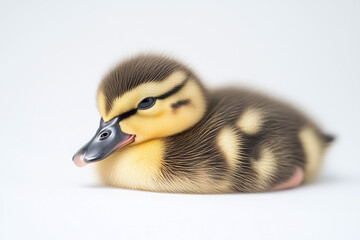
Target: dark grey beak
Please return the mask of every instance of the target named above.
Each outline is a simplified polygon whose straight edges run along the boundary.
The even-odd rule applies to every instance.
[[[104,159],[118,149],[128,144],[132,143],[135,139],[135,135],[130,135],[125,133],[121,131],[119,123],[119,117],[117,117],[106,123],[101,118],[99,127],[94,137],[86,144],[73,156],[73,160],[75,164],[79,167],[85,166],[86,164]]]

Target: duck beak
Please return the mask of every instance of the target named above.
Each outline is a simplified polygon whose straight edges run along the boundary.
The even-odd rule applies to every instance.
[[[87,165],[88,163],[95,162],[101,160],[105,158],[114,152],[118,149],[131,143],[135,140],[135,135],[130,135],[125,133],[121,131],[119,123],[119,117],[117,117],[106,123],[101,118],[99,127],[94,137],[78,151],[77,151],[73,157],[73,161],[77,167],[81,167]]]

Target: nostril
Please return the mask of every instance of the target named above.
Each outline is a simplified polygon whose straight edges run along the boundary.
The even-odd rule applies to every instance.
[[[101,133],[99,137],[100,140],[104,140],[108,138],[110,136],[111,132],[110,131],[106,131],[102,133]]]

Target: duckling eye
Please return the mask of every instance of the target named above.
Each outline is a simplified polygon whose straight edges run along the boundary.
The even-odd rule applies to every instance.
[[[140,109],[147,109],[151,107],[155,104],[156,100],[156,98],[152,97],[148,97],[144,99],[138,104],[137,108]]]

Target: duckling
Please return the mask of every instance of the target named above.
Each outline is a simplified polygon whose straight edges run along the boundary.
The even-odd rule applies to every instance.
[[[173,58],[151,54],[142,54],[125,60],[111,70],[102,80],[97,90],[97,104],[101,116],[100,125],[94,137],[74,155],[73,160],[78,167],[95,161],[97,172],[104,183],[111,186],[130,189],[164,192],[187,193],[213,193],[258,192],[288,189],[313,180],[320,169],[324,152],[333,139],[331,135],[324,134],[314,123],[297,110],[287,104],[250,90],[229,88],[211,90],[205,87],[198,76],[186,66]]]

